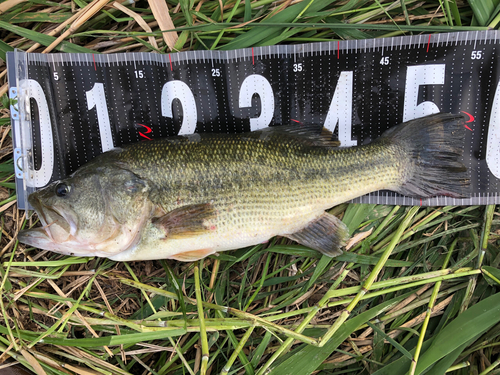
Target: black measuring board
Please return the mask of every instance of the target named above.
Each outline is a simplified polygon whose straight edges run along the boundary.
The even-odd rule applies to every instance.
[[[197,132],[243,132],[270,126],[299,123],[322,124],[331,130],[344,147],[366,144],[400,122],[437,112],[466,112],[468,116],[464,161],[471,171],[473,194],[470,198],[458,199],[439,197],[422,200],[407,198],[391,192],[376,192],[355,200],[356,202],[412,205],[467,205],[500,203],[500,69],[498,59],[500,31],[480,31],[455,33],[261,47],[229,51],[193,51],[162,55],[154,53],[94,54],[29,54],[17,51],[8,54],[8,67],[11,98],[18,99],[18,106],[12,108],[19,208],[27,208],[27,194],[69,174],[102,152],[127,144],[157,138]]]

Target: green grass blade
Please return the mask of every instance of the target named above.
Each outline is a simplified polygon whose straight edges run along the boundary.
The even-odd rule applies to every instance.
[[[374,204],[349,204],[346,210],[342,221],[346,224],[349,229],[349,233],[353,233],[365,219],[369,214],[369,213],[373,211],[376,205]]]
[[[31,30],[8,23],[9,22],[0,21],[0,28],[2,28],[18,35],[26,38],[45,46],[49,46],[50,44],[56,40],[56,38],[36,31]],[[99,53],[93,50],[68,42],[64,41],[55,48],[63,52],[74,53]]]
[[[413,358],[411,353],[409,352],[401,345],[396,341],[389,336],[387,334],[374,324],[373,324],[368,321],[367,324],[370,327],[375,331],[382,335],[384,339],[388,341],[392,345],[402,354],[406,357],[411,360]]]
[[[335,351],[341,343],[355,331],[358,327],[372,319],[396,304],[409,294],[406,294],[381,304],[367,311],[362,313],[342,324],[337,331],[334,337],[322,347],[307,346],[301,345],[298,350],[293,351],[291,355],[268,373],[270,375],[282,375],[286,374],[303,375],[308,375],[315,371],[319,365]]]
[[[164,260],[162,260],[161,263],[165,271],[170,283],[175,291],[177,295],[178,301],[180,305],[181,311],[183,315],[184,320],[187,321],[186,308],[184,300],[184,296],[180,285],[175,274]],[[185,324],[184,329],[186,329],[187,328]]]
[[[255,351],[254,352],[253,356],[250,362],[254,369],[255,368],[256,368],[261,360],[262,357],[272,338],[273,337],[271,332],[267,330],[262,339],[262,340]]]
[[[415,375],[420,374],[439,360],[449,354],[462,345],[481,333],[493,326],[500,321],[500,292],[489,297],[470,307],[464,312],[446,326],[436,337],[433,342],[430,348],[423,353],[417,365]]]
[[[0,58],[4,61],[6,61],[6,52],[11,52],[15,49],[6,43],[0,40]]]
[[[500,285],[500,269],[493,267],[488,266],[484,266],[481,268],[486,277],[485,277],[487,282],[488,281],[491,285],[496,285],[494,284]],[[490,283],[490,280],[494,281],[492,282],[494,283]]]
[[[444,374],[453,364],[456,360],[463,352],[463,350],[476,340],[482,334],[478,334],[469,341],[464,343],[451,352],[436,363],[432,368],[432,372],[436,374]]]
[[[478,23],[483,26],[487,25],[488,22],[493,15],[494,17],[494,12],[496,5],[492,0],[467,0],[472,9]]]
[[[291,26],[287,25],[280,25],[272,27],[266,27],[264,30],[252,29],[237,37],[232,41],[223,46],[221,49],[228,50],[226,49],[244,48],[254,46],[258,46],[265,39],[277,36],[286,28]],[[309,7],[310,1],[302,1],[297,4],[288,7],[282,11],[262,21],[260,25],[264,26],[268,23],[276,24],[283,23],[293,23],[290,25],[295,27],[294,20],[307,9],[312,12],[320,10],[324,5],[314,3]]]

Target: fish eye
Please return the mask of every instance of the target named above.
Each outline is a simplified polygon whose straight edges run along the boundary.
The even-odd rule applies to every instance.
[[[69,195],[70,188],[64,183],[58,183],[55,188],[55,192],[58,197],[65,197],[68,193]]]

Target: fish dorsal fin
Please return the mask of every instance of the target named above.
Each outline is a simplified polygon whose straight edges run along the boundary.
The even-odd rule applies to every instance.
[[[311,222],[303,229],[295,233],[284,236],[303,245],[319,251],[325,255],[332,257],[338,256],[342,254],[341,247],[345,246],[346,242],[349,237],[349,231],[346,225],[334,215],[325,212],[320,216]]]
[[[261,139],[265,139],[271,136],[282,136],[295,138],[301,142],[310,146],[335,147],[341,146],[338,140],[333,139],[333,135],[330,130],[320,125],[308,124],[298,124],[296,125],[286,125],[269,127],[255,131],[254,133],[259,134]]]
[[[184,237],[189,237],[216,230],[215,225],[216,211],[210,203],[203,203],[184,206],[173,210],[158,218],[154,219],[152,223],[164,231],[166,239]]]

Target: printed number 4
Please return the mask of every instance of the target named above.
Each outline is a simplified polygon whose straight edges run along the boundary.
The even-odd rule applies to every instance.
[[[471,58],[471,59],[476,60],[478,60],[482,58],[482,51],[472,51]]]
[[[380,61],[380,64],[383,65],[389,65],[390,61],[389,57],[387,55],[386,57],[382,57]]]
[[[293,72],[301,72],[303,70],[303,66],[302,63],[296,63],[294,64],[293,65]]]

